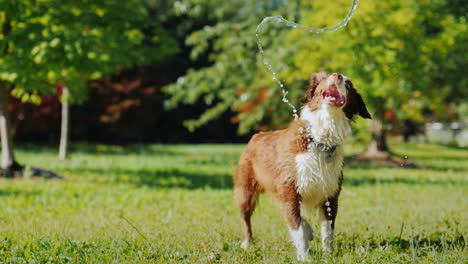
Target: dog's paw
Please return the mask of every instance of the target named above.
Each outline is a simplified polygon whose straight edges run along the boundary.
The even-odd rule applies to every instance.
[[[249,246],[250,240],[251,239],[248,238],[244,239],[241,243],[241,248],[244,248],[242,249],[247,250],[248,246]]]
[[[307,253],[309,252],[304,252],[300,253],[297,253],[297,260],[303,262],[310,262],[311,260],[311,258],[309,254]]]

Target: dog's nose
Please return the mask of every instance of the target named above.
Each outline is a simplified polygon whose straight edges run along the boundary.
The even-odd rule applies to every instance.
[[[343,78],[343,76],[342,75],[338,73],[334,73],[333,76],[334,77],[341,81]]]

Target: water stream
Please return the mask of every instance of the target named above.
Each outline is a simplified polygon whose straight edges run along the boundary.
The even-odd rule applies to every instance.
[[[352,6],[346,17],[339,23],[334,26],[322,28],[318,29],[305,27],[298,24],[292,21],[287,20],[280,16],[273,16],[265,17],[260,24],[256,27],[256,33],[257,45],[260,53],[263,59],[263,63],[272,75],[272,80],[277,83],[280,88],[282,89],[283,97],[282,101],[288,104],[292,109],[295,120],[297,120],[298,116],[296,108],[291,104],[287,98],[288,92],[284,89],[285,86],[282,81],[277,78],[277,73],[273,68],[270,62],[266,56],[265,57],[263,46],[261,42],[260,35],[262,29],[267,23],[271,22],[285,24],[286,26],[291,28],[305,31],[309,33],[318,34],[322,34],[328,32],[332,32],[346,26],[349,21],[353,15],[357,7],[359,0],[353,0]]]

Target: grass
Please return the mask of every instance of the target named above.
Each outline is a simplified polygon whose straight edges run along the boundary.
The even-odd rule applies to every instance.
[[[66,180],[60,181],[33,179],[0,179],[0,263],[296,263],[293,247],[274,200],[267,195],[263,195],[253,218],[255,244],[245,252],[239,248],[240,219],[232,198],[232,183],[231,174],[243,145],[176,145],[116,146],[79,144],[74,147],[71,161],[57,162],[55,149],[22,146],[16,156],[24,163],[51,169],[65,176]],[[467,257],[468,204],[466,200],[468,192],[468,150],[434,145],[396,144],[394,151],[428,167],[424,169],[399,169],[367,167],[346,168],[344,188],[341,196],[336,232],[336,255],[328,260],[333,263],[466,263]],[[315,238],[311,245],[311,254],[315,263],[322,263],[320,250],[318,217],[314,214],[309,219],[316,233]],[[348,146],[347,156],[357,153],[358,147]]]

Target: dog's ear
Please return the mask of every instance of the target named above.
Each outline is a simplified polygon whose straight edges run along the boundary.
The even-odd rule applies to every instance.
[[[303,104],[311,100],[315,92],[316,87],[320,84],[320,82],[328,77],[328,74],[325,72],[320,72],[312,74],[311,75],[309,79],[309,85],[306,93],[302,99],[301,100],[301,101]]]
[[[350,80],[347,80],[345,86],[346,84],[347,94],[347,102],[343,110],[348,118],[352,120],[355,115],[359,115],[364,118],[371,119],[373,119],[372,118],[366,107],[366,106],[361,96],[356,90],[353,86]]]
[[[316,88],[320,82],[328,77],[328,74],[325,72],[319,72],[311,75],[309,81],[309,87],[313,87]]]

